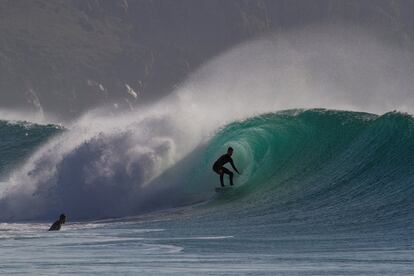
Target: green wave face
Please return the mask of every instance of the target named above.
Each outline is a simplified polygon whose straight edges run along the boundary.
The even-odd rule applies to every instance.
[[[368,127],[377,116],[364,113],[348,113],[320,110],[311,111],[287,111],[278,113],[262,115],[245,121],[231,124],[221,131],[210,143],[208,151],[214,155],[224,152],[229,145],[235,149],[234,160],[243,169],[243,176],[238,180],[246,192],[266,188],[270,185],[274,188],[284,182],[296,179],[302,179],[311,174],[317,173],[321,166],[331,160],[342,151],[346,150],[347,146],[363,131]]]
[[[207,147],[205,165],[212,162],[231,145],[235,150],[233,157],[236,165],[244,172],[236,181],[236,187],[229,193],[218,197],[212,204],[216,206],[231,202],[250,214],[271,214],[271,219],[282,219],[300,218],[301,223],[326,221],[323,217],[338,223],[360,223],[385,220],[397,217],[402,220],[414,206],[414,158],[414,121],[412,117],[398,113],[390,113],[380,116],[364,113],[323,110],[293,110],[258,116],[241,122],[232,123],[220,131],[211,141]]]
[[[53,125],[40,125],[23,122],[15,122],[1,121],[0,119],[0,177],[4,176],[8,172],[32,153],[34,149],[35,149],[49,138],[54,135],[62,131],[61,127]]]

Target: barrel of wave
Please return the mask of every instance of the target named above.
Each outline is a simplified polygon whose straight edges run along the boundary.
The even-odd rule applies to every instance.
[[[210,143],[206,150],[206,163],[213,163],[216,158],[225,152],[229,145],[235,149],[233,156],[236,166],[244,173],[235,180],[237,193],[232,193],[238,197],[250,194],[267,192],[286,184],[290,180],[294,180],[309,174],[313,169],[317,172],[317,167],[331,158],[346,147],[366,126],[368,121],[376,116],[363,113],[357,113],[322,110],[291,110],[266,114],[233,123],[220,130]]]

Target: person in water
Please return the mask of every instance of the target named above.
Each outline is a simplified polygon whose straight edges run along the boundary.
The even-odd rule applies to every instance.
[[[61,214],[58,220],[54,222],[48,231],[57,231],[61,229],[61,225],[65,223],[66,219],[66,218],[65,214]]]
[[[226,154],[222,155],[219,159],[216,160],[213,166],[213,171],[220,175],[220,182],[222,187],[224,187],[223,178],[224,174],[228,174],[229,176],[230,181],[230,185],[233,185],[233,172],[223,166],[225,165],[223,164],[230,163],[233,169],[239,174],[240,174],[236,167],[235,166],[233,161],[231,157],[233,153],[233,148],[229,147]]]

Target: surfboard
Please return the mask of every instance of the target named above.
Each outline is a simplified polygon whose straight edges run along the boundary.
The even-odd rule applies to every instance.
[[[215,190],[217,193],[220,193],[228,191],[232,189],[232,187],[216,187]]]

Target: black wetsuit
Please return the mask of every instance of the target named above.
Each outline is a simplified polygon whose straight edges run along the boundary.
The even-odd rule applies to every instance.
[[[213,170],[218,174],[220,175],[220,182],[222,187],[224,187],[223,179],[223,175],[226,174],[228,174],[230,179],[230,185],[233,185],[233,172],[232,172],[223,166],[225,165],[223,164],[230,163],[234,170],[238,173],[239,173],[237,169],[234,165],[232,158],[228,154],[224,154],[216,161],[215,162],[213,166]],[[220,171],[221,169],[221,173]]]
[[[60,220],[57,220],[57,222],[56,220],[50,228],[49,231],[57,231],[61,229],[61,224]]]

